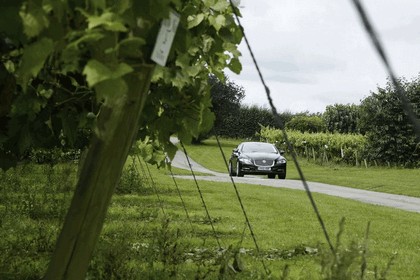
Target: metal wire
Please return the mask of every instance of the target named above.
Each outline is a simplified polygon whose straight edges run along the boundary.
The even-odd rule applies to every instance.
[[[309,199],[313,209],[320,224],[325,237],[331,251],[335,256],[335,250],[333,246],[324,222],[310,190],[309,186],[305,178],[302,170],[300,166],[294,149],[289,140],[288,136],[284,127],[284,124],[277,112],[276,108],[273,103],[271,96],[270,90],[266,84],[255,57],[243,27],[238,16],[236,8],[232,2],[232,0],[229,0],[233,12],[239,26],[241,30],[247,47],[259,76],[262,84],[263,84],[270,107],[274,116],[274,120],[281,129],[286,143],[288,147],[303,185],[306,193]]]
[[[219,249],[222,249],[222,247],[220,243],[219,238],[217,234],[212,220],[203,196],[197,180],[191,164],[185,147],[182,142],[183,141],[180,141],[181,147],[182,147],[191,172],[195,182],[196,187],[198,191],[204,208],[208,219],[210,223],[212,230],[218,245]]]
[[[260,248],[259,246],[255,235],[251,224],[246,211],[240,195],[238,189],[234,180],[232,176],[230,176],[231,181],[233,186],[238,200],[245,218],[246,224],[247,225],[254,243],[257,251],[258,256],[260,256]],[[229,171],[229,167],[224,153],[221,146],[219,139],[217,135],[215,135],[216,137],[217,142],[226,166],[227,170]],[[263,258],[261,258],[261,261],[265,271],[267,274],[271,274],[267,267],[265,263]]]
[[[179,197],[182,203],[187,219],[190,225],[192,230],[193,230],[193,226],[185,203],[180,190],[178,185],[175,179],[175,177],[171,169],[169,169],[170,173],[172,178],[177,191]]]
[[[159,194],[155,183],[152,176],[149,168],[147,164],[147,163],[145,164],[149,175],[150,181],[151,179],[151,184],[156,196],[157,196],[160,207],[163,214],[165,218],[167,218],[166,211],[165,211],[163,202]],[[144,170],[142,162],[139,156],[140,155],[136,155],[136,157],[142,169]]]
[[[404,110],[412,124],[417,137],[420,142],[420,122],[413,110],[412,106],[405,93],[403,89],[397,79],[388,57],[376,31],[371,22],[364,8],[359,0],[352,0],[359,15],[366,32],[371,40],[372,43],[376,51],[380,57],[393,84],[397,93],[401,99]]]

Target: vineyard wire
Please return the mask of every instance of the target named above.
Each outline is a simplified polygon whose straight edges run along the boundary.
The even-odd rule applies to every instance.
[[[308,184],[305,178],[302,170],[298,161],[296,153],[288,138],[283,122],[277,112],[276,108],[273,103],[271,96],[270,90],[266,84],[261,71],[259,67],[246,35],[243,27],[240,21],[235,7],[231,0],[229,0],[232,10],[242,33],[247,47],[249,51],[255,67],[258,73],[261,82],[264,87],[269,104],[272,112],[274,116],[274,120],[281,129],[284,138],[287,146],[290,152],[303,185],[310,202],[320,224],[325,237],[331,251],[333,255],[336,255],[336,252],[333,246],[324,222],[322,217],[311,192]]]
[[[359,0],[352,0],[359,15],[366,32],[371,40],[375,50],[379,55],[390,78],[394,86],[397,93],[401,99],[403,107],[403,109],[412,123],[415,132],[417,136],[418,140],[420,140],[420,121],[416,116],[410,103],[404,91],[398,82],[396,76],[395,72],[392,67],[390,61],[380,40],[378,35],[369,18],[364,8]]]
[[[258,257],[260,257],[260,252],[261,252],[255,235],[251,224],[246,211],[240,195],[238,189],[232,176],[229,174],[230,178],[236,194],[238,200],[245,218],[246,224],[248,227],[257,251]],[[226,167],[228,171],[229,169],[228,164],[225,155],[223,151],[218,137],[216,133],[215,136],[224,161]],[[269,271],[265,263],[263,258],[261,258],[261,261],[263,266],[266,273],[269,274]]]
[[[191,173],[194,179],[196,187],[198,191],[200,197],[208,219],[210,223],[213,233],[218,245],[219,249],[222,249],[219,238],[214,227],[214,225],[209,212],[200,188],[191,164],[185,147],[182,141],[180,141],[181,147],[182,147],[187,161],[190,168]]]
[[[154,181],[147,163],[145,163],[147,169],[151,182],[152,187],[158,200],[161,210],[166,220],[167,217],[166,212],[164,208],[163,202],[158,192],[156,185]],[[138,154],[137,153],[136,157],[143,170],[143,165],[141,160]]]
[[[178,185],[175,179],[175,177],[172,171],[171,167],[167,168],[169,169],[170,173],[177,191],[179,197],[183,206],[183,208],[185,212],[187,219],[191,227],[191,230],[194,231],[194,230],[191,219],[190,218],[189,213],[187,209],[186,205],[183,198]]]

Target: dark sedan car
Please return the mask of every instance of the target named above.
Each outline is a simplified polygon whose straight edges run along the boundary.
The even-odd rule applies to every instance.
[[[246,174],[268,175],[268,178],[274,178],[277,174],[279,179],[285,179],[286,175],[286,160],[283,156],[283,151],[280,152],[273,144],[261,142],[243,142],[237,146],[233,151],[229,163],[229,175],[234,176],[242,177]]]

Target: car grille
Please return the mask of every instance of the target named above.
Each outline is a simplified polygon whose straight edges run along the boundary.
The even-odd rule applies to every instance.
[[[272,166],[274,161],[272,160],[255,160],[255,164],[258,166]]]

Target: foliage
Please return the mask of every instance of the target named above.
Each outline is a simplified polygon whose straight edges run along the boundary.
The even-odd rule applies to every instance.
[[[291,120],[286,123],[286,127],[287,129],[299,131],[303,133],[304,132],[315,133],[324,131],[324,123],[322,118],[318,116],[314,115],[298,115],[294,117]]]
[[[352,104],[333,104],[335,105],[330,105],[326,107],[325,111],[322,117],[323,117],[326,128],[327,131],[332,133],[336,132],[341,133],[358,133],[359,110],[359,106]]]
[[[145,183],[144,177],[142,178],[138,170],[135,157],[131,157],[131,163],[125,168],[123,173],[122,174],[115,191],[118,194],[126,194],[141,193],[142,189],[145,189],[146,181]]]
[[[277,124],[271,111],[271,110],[265,107],[260,107],[256,105],[245,105],[241,104],[239,110],[235,114],[231,114],[224,118],[217,130],[218,135],[230,138],[255,139],[262,126],[265,127],[269,126],[275,128],[280,128],[279,124]],[[324,130],[324,124],[319,114],[311,114],[308,112],[293,113],[289,111],[279,113],[280,118],[284,124],[297,130],[308,131],[314,132],[318,131],[320,132]]]
[[[367,140],[367,158],[383,162],[387,162],[407,166],[418,166],[420,159],[420,152],[419,139],[416,139],[415,133],[412,125],[403,109],[402,102],[398,96],[392,83],[388,82],[384,88],[380,88],[362,101],[360,114],[360,131],[366,134]],[[412,81],[408,81],[402,78],[398,81],[400,85],[414,109],[417,118],[420,118],[420,78],[413,79]]]
[[[156,35],[162,21],[172,10],[180,14],[180,22],[166,67],[157,66],[153,80],[152,93],[148,97],[141,124],[141,138],[148,134],[154,136],[170,150],[174,150],[169,141],[169,136],[175,132],[186,142],[204,130],[210,130],[214,118],[210,110],[211,103],[207,79],[210,72],[222,79],[225,66],[238,73],[241,69],[238,58],[240,54],[236,47],[243,37],[233,18],[230,3],[224,0],[192,1],[187,2],[175,0],[159,1],[148,0],[136,1],[51,1],[47,0],[25,1],[7,1],[2,2],[0,13],[0,38],[1,46],[0,81],[2,104],[0,115],[0,148],[2,167],[7,167],[26,155],[29,148],[59,146],[63,143],[73,147],[81,130],[91,128],[104,105],[112,107],[124,100],[132,77],[143,67],[154,67],[149,58],[154,46]],[[87,144],[85,140],[77,149]]]
[[[244,138],[248,139],[255,138],[256,133],[260,130],[261,125],[266,126],[277,127],[274,120],[272,113],[269,109],[255,105],[241,105],[239,109],[236,114],[232,114],[226,117],[220,125],[217,131],[218,135],[231,138]],[[288,115],[287,111],[284,116]],[[280,115],[283,117],[283,114]]]
[[[344,232],[345,218],[341,218],[340,225],[336,238],[336,244],[334,253],[329,252],[323,252],[321,257],[322,279],[329,280],[339,279],[341,280],[364,279],[379,279],[384,280],[386,279],[395,258],[395,254],[391,257],[385,269],[380,272],[378,267],[375,265],[374,270],[369,271],[367,259],[368,259],[368,241],[370,226],[369,222],[366,230],[364,242],[360,244],[356,241],[352,241],[349,246],[345,246],[342,240],[342,236]],[[369,277],[368,273],[373,274],[373,278]]]
[[[295,131],[287,131],[289,141],[297,153],[298,155],[323,162],[331,160],[337,162],[342,162],[354,164],[357,164],[361,157],[364,151],[366,143],[366,139],[363,135],[357,134],[322,133],[311,133]],[[277,144],[282,149],[286,151],[288,150],[282,131],[268,127],[262,127],[259,134],[262,140]]]
[[[227,132],[226,128],[228,128],[226,124],[227,120],[231,119],[238,115],[241,107],[241,102],[245,95],[244,89],[240,86],[237,85],[226,77],[226,79],[224,82],[220,80],[214,76],[210,76],[209,81],[211,85],[212,109],[215,115],[215,121],[213,129],[214,133],[219,135],[223,135]]]

